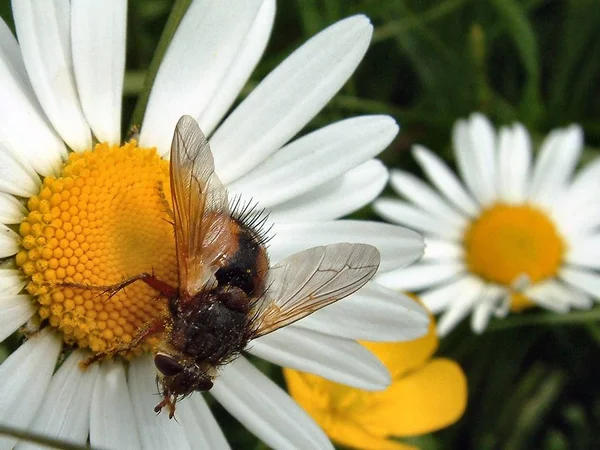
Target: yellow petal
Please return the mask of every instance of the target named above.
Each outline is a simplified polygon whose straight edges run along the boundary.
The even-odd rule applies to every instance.
[[[461,417],[466,407],[467,395],[467,383],[465,375],[459,365],[450,359],[438,358],[432,360],[420,369],[399,380],[395,380],[387,390],[378,393],[378,405],[373,410],[372,420],[376,421],[390,436],[405,437],[423,434],[438,430],[454,423]]]
[[[401,377],[413,370],[422,366],[433,354],[438,346],[438,338],[436,332],[435,322],[434,318],[430,314],[430,324],[428,334],[421,338],[412,341],[404,342],[384,343],[362,342],[360,343],[375,354],[389,370],[393,380]]]
[[[332,440],[348,447],[366,450],[416,450],[412,446],[388,440],[385,435],[371,432],[368,428],[373,428],[368,419],[373,407],[363,402],[371,393],[341,385],[311,374],[304,373],[285,368],[283,372],[289,391],[292,396],[323,429]]]

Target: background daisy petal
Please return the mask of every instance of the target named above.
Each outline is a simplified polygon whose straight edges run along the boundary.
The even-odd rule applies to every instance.
[[[502,128],[499,133],[498,143],[497,164],[497,179],[496,183],[498,191],[499,200],[511,203],[521,203],[525,201],[528,189],[528,184],[530,176],[531,156],[532,151],[530,137],[528,131],[520,124],[516,124],[509,128]]]
[[[294,52],[266,77],[232,113],[217,130],[211,138],[211,146],[214,152],[216,169],[223,183],[227,184],[243,175],[276,151],[308,123],[343,85],[354,71],[367,49],[372,33],[372,26],[366,16],[354,16],[336,23],[315,36]]]
[[[206,135],[211,131],[202,120],[202,113],[216,94],[226,94],[218,88],[233,68],[234,63],[256,19],[262,0],[253,0],[241,2],[233,0],[201,0],[191,3],[174,36],[157,73],[147,107],[140,136],[140,146],[156,146],[159,152],[164,155],[169,152],[174,128],[181,115],[188,114],[198,119],[201,128]],[[243,84],[242,80],[229,80],[231,89],[240,89]],[[253,67],[249,67],[247,72],[238,74],[247,79]],[[256,64],[256,55],[249,56],[249,63]],[[269,25],[261,19],[261,26]],[[230,92],[234,98],[239,92]]]
[[[390,289],[402,291],[412,291],[424,289],[449,280],[466,271],[464,264],[460,262],[447,262],[445,263],[426,264],[422,263],[392,271],[383,273],[376,277],[376,282]]]
[[[388,170],[380,161],[373,159],[350,170],[343,175],[334,179],[282,204],[276,206],[271,209],[270,218],[274,221],[280,223],[296,223],[316,221],[326,221],[336,219],[349,214],[371,203],[384,189],[388,179]]]
[[[479,211],[479,207],[472,197],[467,193],[462,184],[455,175],[440,158],[428,149],[416,144],[413,148],[413,154],[415,158],[421,166],[430,182],[453,204],[460,210],[467,215],[472,217],[477,215]]]
[[[13,333],[29,319],[31,318],[36,311],[36,308],[28,295],[4,295],[0,297],[0,342],[1,342]]]
[[[345,174],[349,170],[369,160],[390,144],[398,131],[398,127],[393,119],[387,116],[363,116],[340,121],[313,132],[287,145],[250,173],[228,186],[228,191],[234,194],[242,194],[253,198],[263,207],[270,207],[284,202],[307,192],[318,186]]]
[[[464,255],[464,250],[461,245],[446,240],[427,237],[425,240],[425,246],[423,258],[421,260],[422,262],[445,261],[453,261],[462,259]]]
[[[324,433],[304,411],[279,387],[244,358],[241,357],[224,367],[210,393],[235,417],[267,445],[272,448],[299,449],[334,449]]]
[[[439,319],[437,328],[439,336],[445,336],[463,319],[472,311],[477,302],[481,300],[485,288],[483,283],[474,277],[469,276],[462,280],[462,285],[459,296],[453,300]]]
[[[489,205],[495,201],[497,195],[495,183],[496,177],[495,152],[496,140],[494,128],[486,117],[479,113],[475,113],[470,116],[469,121],[459,120],[453,130],[453,146],[456,154],[458,167],[463,179],[473,195],[483,206]]]
[[[134,359],[130,363],[128,375],[128,385],[142,448],[152,450],[184,450],[192,448],[186,437],[185,429],[174,420],[169,419],[167,414],[163,413],[158,415],[154,412],[154,408],[162,398],[157,396],[156,377],[156,371],[152,356],[144,355]],[[175,417],[179,417],[177,411]]]
[[[37,410],[42,402],[58,359],[62,344],[60,337],[46,328],[28,339],[0,365],[0,414],[0,422],[4,426],[10,426],[19,429],[27,429]],[[7,436],[0,436],[0,448],[12,448],[18,439]]]
[[[524,294],[530,299],[540,306],[554,312],[561,313],[565,313],[569,311],[570,307],[570,294],[556,281],[552,279],[540,282],[532,286],[525,290]]]
[[[581,237],[575,242],[571,242],[567,250],[566,258],[565,258],[568,263],[580,266],[596,269],[600,269],[600,234],[597,234],[589,236]]]
[[[472,284],[472,277],[465,275],[440,286],[429,289],[419,294],[419,297],[423,303],[433,314],[437,314],[445,309],[461,294],[462,290]]]
[[[254,355],[283,367],[287,367],[306,372],[315,374],[333,381],[366,390],[380,390],[385,388],[390,382],[389,372],[383,364],[369,351],[354,340],[342,338],[295,326],[289,326],[253,341],[247,351]]]
[[[194,448],[216,450],[228,450],[230,447],[220,427],[201,393],[195,393],[182,402],[178,403],[177,408],[178,413],[177,418],[185,430],[189,442],[194,444]]]
[[[570,178],[580,156],[583,146],[583,132],[579,126],[573,125],[565,129],[552,131],[544,141],[539,153],[533,170],[529,194],[528,196],[530,201],[546,206],[551,205],[559,197],[558,195]]]
[[[379,272],[395,269],[409,264],[417,260],[423,253],[423,239],[418,233],[408,229],[378,222],[349,220],[310,223],[288,224],[275,224],[270,233],[273,237],[269,243],[269,256],[272,265],[283,259],[307,248],[340,242],[363,243],[373,245],[379,249],[381,256],[381,261]]]
[[[23,274],[21,270],[11,269],[0,269],[0,291],[5,295],[9,295],[18,294],[26,284],[26,280],[23,278]]]
[[[122,362],[108,359],[99,364],[99,372],[92,393],[90,416],[90,443],[92,447],[106,449],[118,449],[122,448],[133,449],[140,449],[140,441],[130,396],[128,390],[125,369]]]
[[[471,318],[471,327],[474,332],[478,334],[482,333],[488,325],[490,319],[496,310],[501,300],[506,294],[506,290],[497,285],[488,284],[484,289],[480,299],[478,301],[474,306]]]
[[[48,118],[67,145],[75,150],[85,150],[91,147],[91,134],[79,103],[73,71],[73,64],[71,56],[70,21],[70,2],[66,0],[54,0],[42,3],[31,0],[17,0],[12,2],[12,9],[19,42],[29,77],[34,90]]]
[[[350,339],[378,342],[405,341],[421,337],[427,330],[429,319],[427,311],[419,304],[404,294],[388,289],[374,282],[368,282],[365,286],[352,295],[316,312],[294,324],[295,326]]]
[[[35,416],[29,428],[32,431],[51,437],[83,444],[87,442],[89,429],[90,407],[93,387],[98,373],[98,364],[93,364],[84,371],[79,367],[79,363],[85,360],[89,355],[80,350],[75,350],[60,367],[52,378],[40,407]],[[22,441],[15,447],[20,450],[39,448],[34,444]]]
[[[600,301],[600,275],[596,272],[570,267],[565,267],[560,270],[559,276],[562,280],[575,287],[587,293],[595,299]]]
[[[125,63],[125,52],[127,5],[126,0],[115,0],[107,2],[102,0],[72,0],[71,5],[71,41],[74,71],[82,109],[95,137],[101,142],[120,144],[122,92]]]
[[[375,212],[387,221],[397,224],[409,227],[421,232],[430,234],[450,240],[457,241],[462,238],[462,227],[448,223],[440,223],[439,218],[407,202],[393,198],[384,198],[376,199],[373,205]]]
[[[466,227],[467,219],[455,210],[432,189],[425,183],[413,175],[403,171],[397,170],[391,170],[390,183],[396,192],[425,211],[439,219],[441,223],[449,223],[453,226]]]

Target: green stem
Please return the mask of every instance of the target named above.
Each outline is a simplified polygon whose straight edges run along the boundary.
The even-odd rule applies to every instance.
[[[66,441],[49,437],[45,435],[36,433],[26,430],[19,429],[3,425],[0,424],[0,435],[10,436],[18,439],[23,440],[47,447],[56,449],[71,450],[88,450],[91,448],[85,445],[81,445]]]
[[[577,311],[566,314],[552,313],[544,313],[519,316],[514,316],[510,318],[496,320],[490,323],[486,330],[491,332],[496,331],[519,327],[545,325],[561,325],[565,326],[574,325],[579,325],[596,322],[600,321],[600,308],[596,308],[588,311]]]

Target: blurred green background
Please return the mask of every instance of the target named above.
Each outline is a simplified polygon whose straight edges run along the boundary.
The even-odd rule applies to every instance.
[[[497,125],[521,120],[539,140],[552,128],[578,122],[584,127],[586,139],[585,162],[599,154],[600,138],[600,0],[361,0],[289,0],[279,2],[273,34],[265,56],[243,92],[247,93],[288,54],[315,33],[341,18],[357,13],[368,14],[376,28],[371,47],[355,75],[306,130],[349,116],[369,113],[393,115],[402,127],[399,137],[381,157],[389,167],[399,167],[419,173],[408,151],[415,141],[436,150],[452,165],[449,141],[452,122],[477,110],[486,113]],[[435,434],[410,441],[426,449],[600,449],[600,309],[561,316],[535,311],[492,323],[485,334],[475,337],[465,323],[442,342],[439,353],[459,361],[468,375],[470,398],[465,416],[456,424]],[[169,33],[161,39],[162,30],[172,28],[186,3],[167,0],[130,0],[123,128],[128,130],[139,95],[143,95],[146,75],[157,64],[152,62],[156,48],[165,48]],[[216,404],[214,410],[233,448],[239,449],[266,448]],[[279,368],[256,361],[272,377],[282,382]],[[12,26],[9,1],[0,2],[0,14]],[[375,218],[368,208],[358,213],[360,217]]]

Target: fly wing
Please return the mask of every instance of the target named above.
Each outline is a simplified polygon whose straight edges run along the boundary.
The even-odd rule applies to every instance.
[[[223,264],[230,250],[229,211],[227,192],[214,171],[214,160],[207,140],[194,119],[189,116],[182,116],[176,126],[171,147],[170,164],[170,179],[173,204],[175,237],[179,279],[180,295],[184,297],[191,297],[206,285],[214,282],[214,274]]]
[[[338,243],[326,246],[315,247],[293,255],[269,269],[265,294],[258,300],[253,309],[252,339],[265,335],[294,322],[322,308],[355,292],[374,276],[380,263],[380,254],[376,248],[365,244]]]

